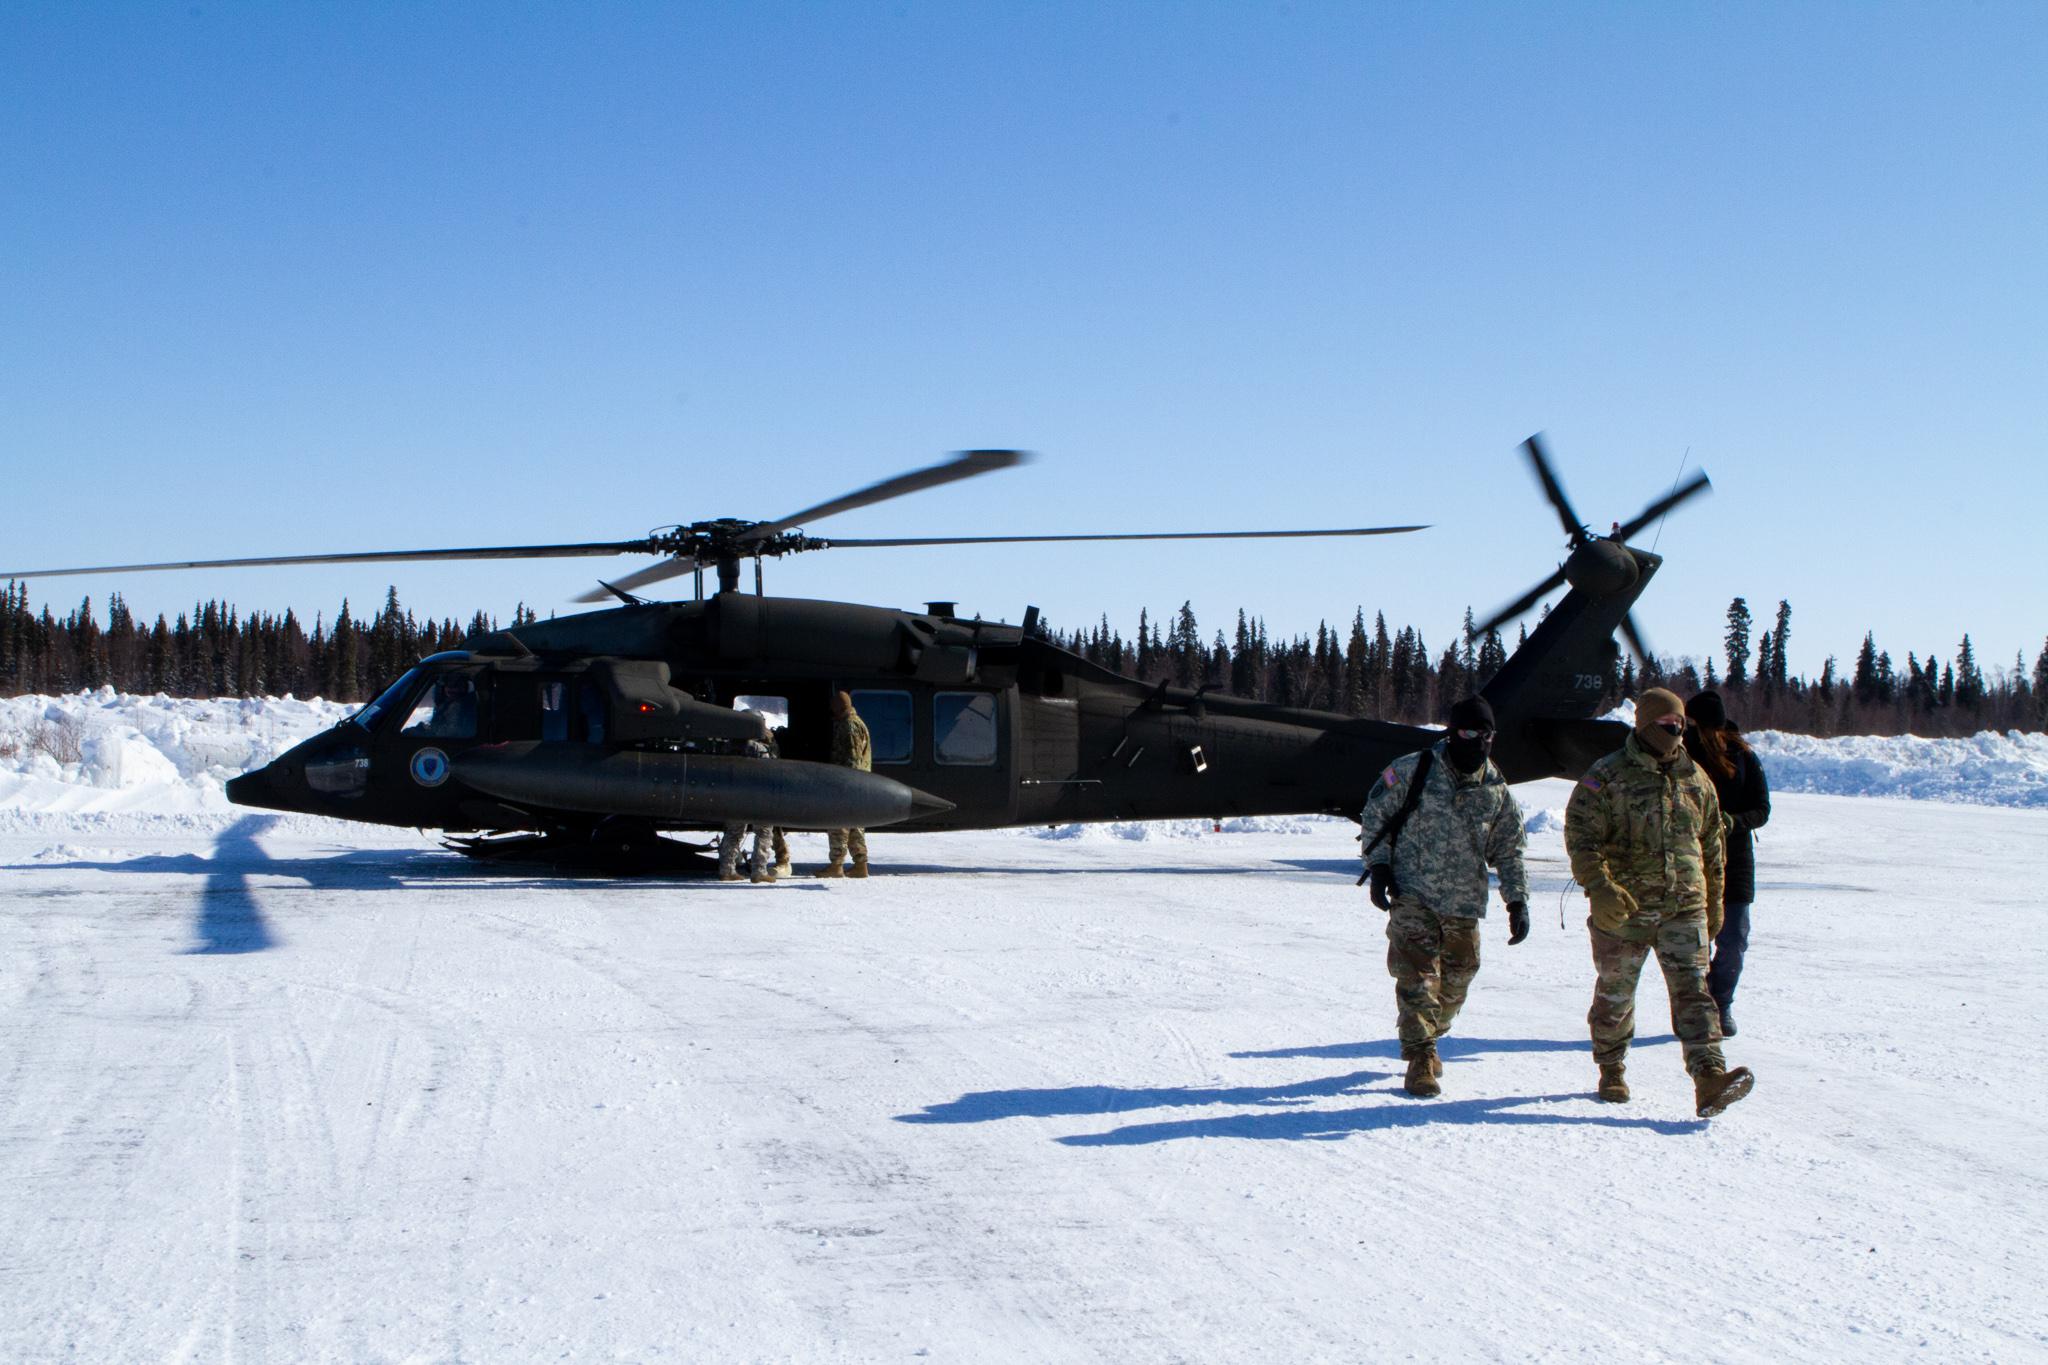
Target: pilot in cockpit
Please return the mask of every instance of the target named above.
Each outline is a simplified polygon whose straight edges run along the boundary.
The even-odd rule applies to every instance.
[[[443,738],[472,738],[476,735],[477,715],[477,699],[473,680],[466,675],[452,674],[437,680],[430,695],[432,714],[407,727],[408,732]]]

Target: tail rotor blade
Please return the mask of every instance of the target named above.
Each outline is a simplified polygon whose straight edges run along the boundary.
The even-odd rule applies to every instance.
[[[1619,541],[1625,541],[1641,529],[1680,504],[1701,492],[1711,490],[1711,483],[1706,474],[1702,471],[1692,480],[1651,504],[1635,518],[1622,525],[1608,538]]]
[[[1566,580],[1565,568],[1561,567],[1532,589],[1473,628],[1472,634],[1475,638],[1523,614]]]
[[[1640,664],[1647,665],[1651,662],[1653,657],[1649,647],[1630,613],[1624,616],[1621,627],[1623,633]]]
[[[1575,549],[1586,542],[1584,524],[1575,512],[1554,473],[1545,449],[1541,433],[1536,433],[1525,439],[1523,446],[1546,497],[1556,511],[1569,540]]]

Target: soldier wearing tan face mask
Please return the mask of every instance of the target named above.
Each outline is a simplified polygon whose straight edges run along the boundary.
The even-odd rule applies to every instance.
[[[1600,1073],[1599,1098],[1620,1103],[1630,1098],[1623,1065],[1634,1031],[1634,1001],[1642,965],[1653,951],[1662,969],[1687,1070],[1695,1080],[1697,1114],[1715,1115],[1748,1094],[1755,1080],[1747,1068],[1726,1068],[1716,1007],[1707,988],[1708,946],[1721,924],[1724,875],[1724,827],[1715,788],[1682,748],[1686,722],[1682,701],[1672,692],[1656,687],[1637,697],[1635,726],[1621,749],[1596,762],[1574,790],[1567,808],[1565,840],[1574,875],[1591,901],[1589,925],[1597,981],[1589,1023]]]

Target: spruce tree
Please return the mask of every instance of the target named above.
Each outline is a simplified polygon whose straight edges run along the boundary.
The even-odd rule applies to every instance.
[[[1981,710],[1985,699],[1985,680],[1974,656],[1974,650],[1967,632],[1962,639],[1955,663],[1957,704],[1974,712]]]
[[[1851,679],[1852,694],[1857,704],[1868,705],[1879,700],[1880,692],[1877,663],[1878,652],[1874,642],[1874,632],[1868,632],[1857,656]]]
[[[1371,690],[1369,685],[1371,646],[1365,632],[1361,605],[1355,612],[1353,624],[1345,651],[1343,710],[1350,715],[1361,716],[1369,714],[1372,702]],[[2043,667],[2048,669],[2048,643],[2044,643]]]
[[[1775,690],[1784,691],[1788,686],[1787,650],[1791,610],[1788,600],[1780,599],[1773,630],[1772,682]]]
[[[1732,600],[1727,612],[1724,639],[1727,663],[1726,681],[1731,690],[1747,685],[1750,650],[1752,617],[1744,598],[1738,596]]]

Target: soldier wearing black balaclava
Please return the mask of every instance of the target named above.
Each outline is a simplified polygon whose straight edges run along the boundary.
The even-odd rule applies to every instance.
[[[1479,924],[1487,909],[1489,865],[1496,871],[1509,916],[1511,946],[1528,936],[1527,889],[1521,854],[1525,839],[1519,807],[1489,755],[1495,728],[1493,710],[1483,698],[1469,697],[1453,706],[1446,736],[1429,750],[1399,758],[1380,775],[1360,814],[1363,858],[1374,904],[1388,912],[1388,969],[1396,984],[1397,1028],[1406,1065],[1405,1089],[1420,1098],[1439,1095],[1442,1069],[1436,1046],[1461,1009],[1480,963]]]

